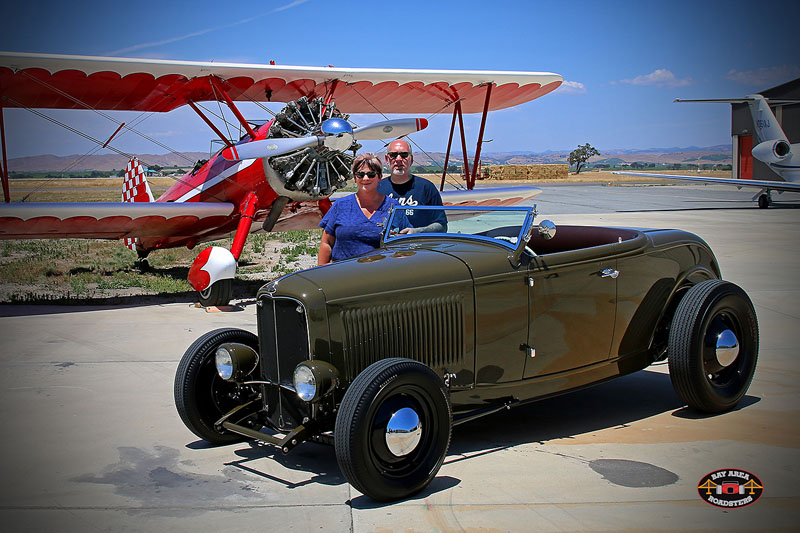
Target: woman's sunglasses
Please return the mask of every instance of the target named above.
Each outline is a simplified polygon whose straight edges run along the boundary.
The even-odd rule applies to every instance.
[[[354,172],[354,176],[359,178],[363,178],[366,176],[370,178],[372,178],[376,177],[377,173],[378,172],[372,171],[365,172],[361,171],[357,171],[359,172]]]

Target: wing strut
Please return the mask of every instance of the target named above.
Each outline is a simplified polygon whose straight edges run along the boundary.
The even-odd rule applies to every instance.
[[[232,147],[233,145],[231,141],[223,134],[219,130],[199,109],[192,101],[188,101],[188,104],[218,136],[226,145],[228,147]]]
[[[476,153],[471,176],[468,180],[468,189],[473,189],[475,182],[479,164],[483,138],[489,106],[493,84],[489,83],[487,86],[487,90],[480,128],[476,146]]]
[[[241,114],[228,94],[214,76],[209,77],[212,86],[219,91],[229,108],[233,113],[250,136],[252,140],[256,140],[256,134],[250,125]]]
[[[9,179],[5,140],[4,121],[4,107],[0,104],[0,145],[2,149],[2,166],[0,169],[0,177],[2,180],[2,185],[5,203],[10,203]]]
[[[444,168],[439,189],[444,191],[444,187],[451,150],[456,121],[458,118],[461,141],[463,157],[464,175],[468,190],[473,190],[475,183],[479,164],[485,126],[491,98],[493,83],[488,83],[479,133],[476,145],[475,158],[471,173],[470,171],[465,138],[465,131],[463,123],[463,115],[460,100],[456,100],[453,112],[453,117],[448,141],[448,145],[445,157]]]

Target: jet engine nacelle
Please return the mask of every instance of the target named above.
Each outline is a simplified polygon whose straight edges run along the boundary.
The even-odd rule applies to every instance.
[[[761,142],[752,149],[752,155],[757,159],[767,164],[780,162],[791,155],[791,146],[786,140],[779,139]]]

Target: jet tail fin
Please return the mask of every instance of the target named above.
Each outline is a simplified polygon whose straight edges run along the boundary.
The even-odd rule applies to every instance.
[[[767,99],[758,93],[752,95],[748,95],[743,98],[719,99],[675,99],[674,102],[704,102],[727,103],[744,103],[748,104],[756,131],[756,136],[759,143],[770,141],[781,140],[788,143],[787,138],[769,105],[784,105],[798,103],[798,100],[783,100]]]
[[[122,202],[153,202],[154,198],[142,166],[140,161],[134,156],[127,164],[125,172],[122,190]],[[136,244],[139,238],[124,238],[125,246],[136,252]]]

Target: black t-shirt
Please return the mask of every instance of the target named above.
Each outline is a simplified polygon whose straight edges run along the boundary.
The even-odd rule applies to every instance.
[[[397,200],[401,206],[407,207],[420,206],[442,206],[442,200],[438,190],[429,180],[412,175],[407,182],[400,184],[395,184],[388,177],[381,180],[377,187],[379,192]],[[412,215],[408,209],[406,214],[412,227],[425,227],[434,222],[439,222],[446,229],[447,220],[444,211],[435,211],[415,210]]]

